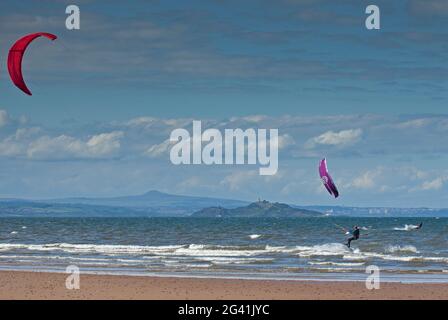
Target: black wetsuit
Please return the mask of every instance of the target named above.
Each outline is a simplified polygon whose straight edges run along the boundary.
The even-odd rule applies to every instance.
[[[350,237],[347,241],[347,245],[350,249],[351,241],[356,240],[358,240],[360,235],[360,229],[354,229],[352,233],[352,237]]]

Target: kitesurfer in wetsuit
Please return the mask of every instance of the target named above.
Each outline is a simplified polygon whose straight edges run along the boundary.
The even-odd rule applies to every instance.
[[[414,229],[417,230],[418,230],[422,228],[423,223],[422,222]]]
[[[352,232],[351,232],[353,236],[347,239],[347,244],[346,244],[350,249],[351,243],[351,241],[356,240],[358,240],[360,235],[360,228],[358,226],[354,226]]]

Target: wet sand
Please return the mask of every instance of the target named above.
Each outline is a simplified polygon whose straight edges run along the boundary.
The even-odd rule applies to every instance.
[[[67,274],[6,271],[0,271],[0,299],[157,299],[161,300],[168,299],[182,300],[187,299],[203,299],[207,300],[224,299],[261,299],[265,300],[276,299],[296,300],[327,299],[392,299],[396,300],[407,299],[448,299],[448,284],[417,284],[381,283],[380,290],[367,290],[363,282],[337,282],[252,280],[214,279],[183,278],[169,277],[156,277],[93,275],[80,275],[80,290],[70,290],[66,289]]]

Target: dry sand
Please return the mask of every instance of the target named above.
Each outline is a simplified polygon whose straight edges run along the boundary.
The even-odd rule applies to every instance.
[[[329,282],[295,281],[249,280],[152,277],[93,275],[80,275],[80,290],[67,290],[65,286],[67,274],[29,272],[3,271],[0,274],[0,299],[183,299],[278,299],[297,300],[308,299],[443,299],[448,299],[448,284],[416,284],[382,283],[380,290],[367,290],[363,282]]]

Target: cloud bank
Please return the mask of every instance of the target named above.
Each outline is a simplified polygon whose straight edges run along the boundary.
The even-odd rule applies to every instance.
[[[440,206],[447,205],[446,186],[448,171],[445,167],[448,151],[444,140],[448,132],[448,116],[434,115],[381,116],[376,115],[312,116],[278,116],[258,115],[217,119],[202,119],[203,130],[214,127],[220,130],[258,128],[279,129],[279,171],[274,177],[260,177],[257,173],[258,167],[249,165],[235,166],[173,166],[169,159],[170,142],[168,137],[173,129],[182,128],[191,131],[193,118],[167,118],[141,117],[119,121],[98,123],[94,126],[81,126],[49,127],[11,116],[5,110],[0,110],[0,164],[4,167],[3,178],[0,182],[0,194],[15,196],[53,196],[130,194],[143,192],[148,189],[158,189],[169,192],[220,196],[233,198],[256,199],[260,196],[272,199],[297,203],[331,203],[321,186],[317,173],[317,161],[324,156],[328,159],[330,170],[341,190],[345,204],[360,205],[395,205],[400,206],[419,205]]]

